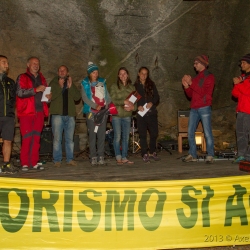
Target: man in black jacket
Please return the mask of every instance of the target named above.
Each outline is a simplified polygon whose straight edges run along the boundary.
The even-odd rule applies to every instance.
[[[11,166],[10,161],[11,152],[12,146],[12,142],[14,137],[15,119],[15,112],[14,107],[15,109],[16,90],[16,86],[15,81],[8,77],[7,76],[9,66],[8,64],[8,60],[6,56],[0,55],[0,132],[3,142],[2,150],[4,161],[3,165],[1,167],[0,171],[3,173],[12,173],[16,170]]]

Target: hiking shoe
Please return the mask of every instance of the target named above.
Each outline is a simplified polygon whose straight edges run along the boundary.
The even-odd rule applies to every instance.
[[[231,162],[234,163],[238,163],[245,160],[245,157],[244,156],[240,156],[238,157],[233,161]]]
[[[22,171],[28,171],[29,169],[28,165],[23,165],[22,167]]]
[[[61,167],[61,162],[54,162],[54,166],[57,167]]]
[[[149,159],[151,159],[157,161],[161,160],[157,155],[157,154],[155,151],[153,154],[149,154]]]
[[[77,166],[77,162],[73,160],[70,161],[65,164],[73,166]]]
[[[197,158],[193,158],[193,156],[191,155],[189,155],[181,161],[186,162],[197,162]]]
[[[150,163],[150,159],[148,154],[144,154],[144,156],[142,158],[145,163]]]
[[[32,167],[32,169],[37,170],[44,170],[44,167],[41,165],[36,164],[36,165]]]
[[[99,158],[98,165],[106,165],[106,163],[104,159],[104,157],[100,156]]]
[[[12,165],[11,163],[6,163],[8,164],[5,163],[1,168],[1,172],[3,173],[7,173],[12,174],[16,173],[17,171]]]
[[[91,162],[91,164],[92,166],[97,165],[97,157],[92,157]]]
[[[206,162],[208,164],[212,164],[214,160],[213,156],[207,156],[206,159],[205,163]]]

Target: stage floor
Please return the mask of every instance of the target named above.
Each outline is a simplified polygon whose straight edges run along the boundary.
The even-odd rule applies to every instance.
[[[12,175],[0,173],[0,177],[24,178],[37,179],[54,180],[95,182],[110,182],[133,181],[181,180],[207,178],[211,178],[249,175],[249,172],[244,172],[239,170],[239,164],[232,164],[232,159],[217,160],[212,164],[206,164],[203,158],[197,162],[187,163],[182,162],[182,157],[188,154],[188,152],[184,150],[181,154],[176,151],[171,151],[172,155],[167,151],[164,150],[158,153],[158,154],[162,161],[156,161],[149,163],[144,163],[140,155],[138,154],[130,154],[129,159],[130,161],[134,161],[134,165],[125,164],[121,165],[117,165],[114,157],[106,157],[107,166],[91,166],[85,153],[84,153],[75,158],[79,166],[67,166],[65,160],[62,163],[61,167],[55,167],[51,160],[51,156],[41,156],[41,158],[47,162],[44,164],[45,170],[24,172],[20,171]],[[202,153],[200,156],[204,156]]]

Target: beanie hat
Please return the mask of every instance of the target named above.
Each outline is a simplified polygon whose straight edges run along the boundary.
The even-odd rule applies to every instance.
[[[98,70],[98,66],[96,65],[92,62],[88,62],[88,66],[87,71],[88,74],[91,74],[93,71]]]
[[[195,59],[195,61],[197,61],[203,65],[203,66],[207,67],[209,64],[208,57],[204,55],[199,55],[201,56],[197,56]]]
[[[246,61],[249,65],[250,63],[250,54],[248,54],[244,56],[239,60],[242,61]]]

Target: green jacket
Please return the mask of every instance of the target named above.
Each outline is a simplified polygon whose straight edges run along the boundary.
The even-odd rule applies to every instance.
[[[62,115],[63,109],[63,104],[62,89],[59,84],[58,81],[58,76],[56,76],[49,84],[50,88],[51,86],[52,97],[49,109],[51,114],[54,115],[52,114]],[[72,117],[76,116],[75,100],[76,101],[77,101],[81,98],[81,94],[80,92],[74,84],[72,82],[72,86],[68,89],[68,116],[72,116]]]
[[[124,100],[127,99],[127,98],[132,91],[135,91],[135,87],[131,84],[124,86],[124,85],[120,83],[119,86],[120,86],[120,90],[117,85],[118,84],[113,84],[110,89],[110,93],[111,99],[118,111],[118,115],[115,116],[120,117],[122,117],[120,118],[132,116],[132,111],[126,111],[124,108]],[[134,111],[135,111],[137,107],[135,103],[134,107]]]

